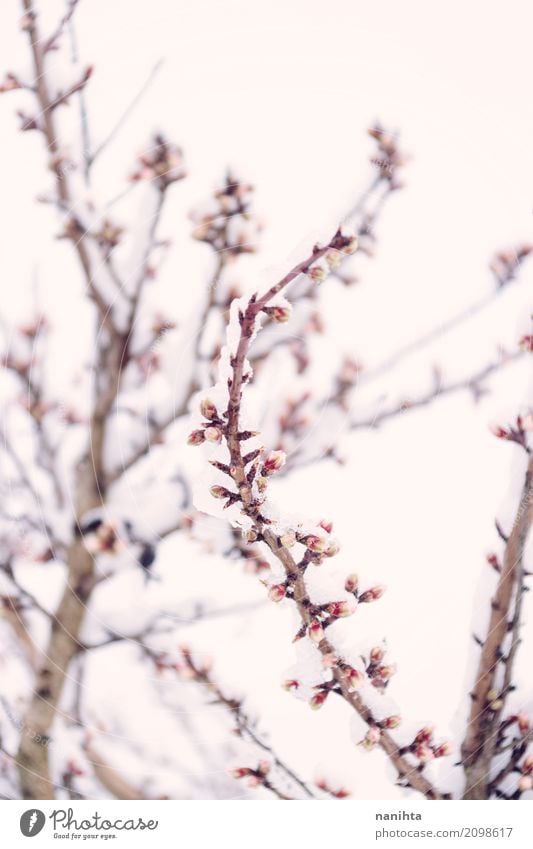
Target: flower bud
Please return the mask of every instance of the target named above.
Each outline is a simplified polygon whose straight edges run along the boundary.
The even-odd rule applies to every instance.
[[[329,249],[325,255],[324,258],[328,266],[332,271],[340,267],[343,258],[341,253],[335,249]]]
[[[524,761],[522,765],[522,772],[525,774],[529,774],[533,773],[533,755],[529,755]]]
[[[415,738],[415,743],[426,743],[430,742],[433,736],[434,729],[430,726],[426,726],[420,729]]]
[[[423,743],[419,743],[416,747],[414,753],[421,763],[426,763],[433,760],[435,756],[433,751],[427,744]]]
[[[222,433],[221,429],[215,426],[210,426],[205,429],[204,434],[206,440],[212,443],[220,443],[222,439]]]
[[[308,629],[308,634],[311,640],[317,645],[321,642],[324,637],[324,631],[322,626],[320,622],[315,619],[309,624]]]
[[[527,734],[529,731],[531,726],[529,717],[526,714],[522,713],[517,716],[517,722],[519,730],[523,735]]]
[[[285,464],[286,458],[285,452],[279,450],[275,451],[271,451],[264,460],[263,467],[264,474],[271,474],[279,470]]]
[[[308,272],[309,277],[315,282],[322,283],[326,279],[328,271],[322,265],[318,265],[318,264],[311,267]]]
[[[381,598],[385,591],[385,587],[382,585],[378,585],[366,591],[358,598],[361,603],[367,603],[372,602]]]
[[[375,744],[379,742],[381,735],[380,729],[376,726],[371,726],[368,730],[364,738],[370,742],[370,743]]]
[[[314,710],[318,710],[325,702],[327,698],[328,694],[328,690],[320,690],[312,697],[309,703],[310,707]]]
[[[392,715],[382,720],[381,725],[383,728],[390,729],[394,729],[398,727],[401,723],[401,717],[397,715]]]
[[[333,526],[333,522],[328,520],[322,519],[319,524],[319,527],[322,527],[328,534],[332,532]]]
[[[287,679],[282,682],[282,688],[287,691],[290,692],[299,688],[300,684],[297,679]]]
[[[270,771],[271,767],[271,763],[270,762],[265,760],[262,760],[258,763],[257,770],[261,775],[267,775]]]
[[[347,601],[337,601],[328,603],[326,609],[328,613],[332,616],[337,618],[346,617],[352,615],[355,611],[355,607]]]
[[[231,493],[224,487],[219,485],[215,485],[210,488],[210,492],[213,497],[218,499],[222,499],[230,497],[232,493]]]
[[[271,586],[268,593],[269,599],[274,602],[279,602],[285,597],[286,593],[286,588],[284,584],[279,584]]]
[[[492,425],[490,429],[493,435],[500,439],[504,439],[508,437],[508,431],[501,426],[497,425]]]
[[[383,648],[378,646],[373,648],[370,653],[370,660],[372,664],[380,663],[383,658],[384,658],[385,652]]]
[[[347,592],[351,593],[355,593],[358,588],[358,576],[355,574],[350,574],[346,579],[344,587]]]
[[[230,775],[235,779],[240,779],[247,776],[251,774],[251,769],[243,767],[238,767],[240,768],[235,768],[230,770]]]
[[[187,440],[187,444],[194,446],[204,443],[205,438],[204,430],[198,429],[191,432]]]
[[[527,352],[533,353],[533,335],[525,335],[520,338],[519,346],[522,351]]]
[[[284,323],[290,320],[291,315],[291,311],[290,307],[284,306],[273,306],[267,309],[268,314],[272,320],[278,323]]]
[[[522,776],[518,783],[519,790],[522,792],[527,792],[533,788],[533,777],[529,776]]]
[[[315,553],[325,553],[329,545],[329,541],[321,537],[314,535],[307,535],[302,541],[306,546],[310,550]]]
[[[445,741],[434,749],[434,754],[436,758],[450,755],[452,751],[452,746],[449,741]]]
[[[350,255],[354,254],[357,250],[359,245],[359,241],[357,236],[354,236],[350,241],[343,249],[343,254]]]
[[[384,681],[388,681],[396,672],[396,664],[390,664],[388,665],[383,665],[378,667],[376,671],[378,676]]]
[[[208,420],[212,420],[218,416],[218,412],[214,402],[209,399],[202,399],[200,406],[200,411],[202,416]]]
[[[285,548],[290,548],[295,545],[296,541],[296,534],[292,531],[286,531],[280,538],[280,544]]]
[[[340,546],[337,541],[333,540],[329,543],[327,550],[326,548],[325,555],[328,557],[332,557],[336,555],[340,550]]]
[[[352,691],[358,689],[362,684],[364,680],[363,674],[358,670],[350,666],[343,668],[341,673],[341,677],[345,682],[349,690]]]

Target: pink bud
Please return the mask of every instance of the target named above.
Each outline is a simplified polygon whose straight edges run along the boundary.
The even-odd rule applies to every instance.
[[[323,528],[328,534],[332,532],[333,526],[333,522],[328,520],[324,519],[320,521],[319,526]]]
[[[415,756],[419,759],[421,763],[426,763],[434,759],[435,755],[431,748],[427,744],[423,743],[419,743],[415,749]]]
[[[378,667],[376,671],[378,676],[384,681],[388,681],[396,672],[396,664],[390,664],[388,665],[383,665]]]
[[[232,494],[223,486],[215,485],[210,488],[210,492],[213,497],[219,499],[223,499],[228,497]]]
[[[325,702],[327,698],[328,694],[328,690],[320,690],[312,697],[309,703],[311,708],[314,710],[318,710]]]
[[[426,726],[419,730],[415,738],[415,743],[426,743],[430,742],[433,736],[434,729],[430,726]]]
[[[397,715],[392,715],[382,720],[381,725],[383,728],[390,729],[394,729],[398,727],[401,723],[401,717]]]
[[[352,593],[356,592],[358,587],[358,576],[355,574],[351,574],[346,578],[345,585],[345,591]]]
[[[271,767],[270,761],[263,760],[258,763],[257,771],[263,775],[267,775],[270,771]]]
[[[533,777],[529,776],[522,776],[518,782],[518,786],[521,792],[527,792],[533,788]]]
[[[348,255],[354,254],[358,250],[359,242],[357,236],[354,236],[347,245],[343,248],[343,252]]]
[[[529,774],[533,773],[533,755],[528,755],[530,756],[526,757],[522,765],[522,772],[525,774]]]
[[[299,689],[300,684],[297,679],[286,679],[282,684],[282,688],[288,692]]]
[[[279,584],[270,587],[268,595],[269,599],[274,602],[280,602],[284,598],[286,594],[286,588],[284,584]]]
[[[497,555],[493,553],[489,553],[486,557],[487,563],[494,568],[498,568],[499,567],[499,563]]]
[[[324,638],[324,631],[321,624],[318,620],[313,620],[308,627],[308,634],[310,638],[314,643],[318,645]]]
[[[370,743],[375,744],[379,742],[381,735],[380,729],[376,726],[371,726],[366,733],[365,737]]]
[[[330,615],[338,618],[342,617],[346,617],[352,615],[355,611],[355,607],[347,601],[336,601],[328,604],[326,609]]]
[[[525,735],[529,732],[530,728],[530,722],[529,718],[526,714],[522,713],[517,716],[518,727],[521,733]]]
[[[445,741],[434,749],[434,754],[436,758],[450,755],[452,751],[452,746],[449,741]]]
[[[284,323],[290,320],[291,315],[291,311],[289,307],[281,306],[273,306],[268,309],[268,313],[272,320],[278,323]]]
[[[321,537],[314,535],[308,535],[302,540],[308,549],[316,553],[325,553],[330,543],[325,539]]]
[[[264,460],[263,467],[264,473],[268,475],[278,471],[284,464],[286,460],[285,452],[279,450],[275,451],[271,451]]]
[[[533,335],[525,335],[520,338],[519,346],[523,351],[528,352],[533,352]]]
[[[249,768],[240,767],[236,768],[230,770],[230,775],[235,779],[240,779],[249,775],[250,775],[251,771]]]
[[[332,540],[329,545],[324,554],[328,557],[332,557],[336,555],[340,550],[340,546],[337,541]]]
[[[204,432],[206,440],[213,443],[220,443],[222,438],[222,433],[221,429],[213,425],[206,428]]]
[[[378,585],[366,591],[358,598],[361,603],[367,603],[372,602],[381,598],[385,591],[385,587],[382,585]]]
[[[198,445],[203,443],[205,439],[204,431],[199,429],[191,432],[187,440],[188,444],[193,446]]]
[[[494,425],[490,427],[490,429],[493,435],[501,439],[507,438],[509,432],[504,428],[498,425]]]
[[[362,673],[356,669],[352,667],[347,667],[342,670],[341,675],[342,678],[345,682],[349,690],[352,691],[359,688],[362,684],[364,680],[364,677]]]
[[[371,649],[370,656],[370,660],[372,664],[378,664],[384,658],[385,652],[383,648],[378,646]]]
[[[212,420],[218,416],[218,412],[214,402],[209,399],[202,399],[200,406],[200,411],[202,416],[208,420]]]

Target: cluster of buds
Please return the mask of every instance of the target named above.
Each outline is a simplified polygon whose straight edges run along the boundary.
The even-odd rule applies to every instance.
[[[307,276],[315,283],[319,284],[325,281],[332,272],[336,273],[346,258],[353,255],[357,250],[359,246],[359,238],[354,234],[343,238],[338,247],[333,243],[323,255],[309,266],[307,270]]]
[[[403,755],[408,752],[414,755],[418,760],[421,765],[425,764],[437,758],[448,756],[451,752],[451,744],[447,741],[437,744],[433,741],[434,729],[430,726],[426,726],[418,731],[414,739],[410,745],[400,750]]]
[[[196,223],[192,234],[195,239],[210,244],[216,252],[223,252],[223,257],[235,257],[243,253],[254,253],[257,249],[257,238],[261,229],[260,225],[250,210],[253,191],[253,187],[236,179],[232,174],[228,173],[222,186],[215,190],[211,202],[202,208],[192,211],[190,217]]]
[[[497,438],[513,442],[519,445],[523,448],[527,450],[528,446],[527,442],[528,440],[527,433],[533,430],[533,415],[529,414],[526,416],[517,416],[515,424],[507,427],[497,425],[491,426],[491,431]]]
[[[341,786],[340,788],[334,788],[329,784],[325,778],[318,778],[315,783],[317,788],[331,797],[339,800],[344,799],[350,797],[351,793],[345,788]]]
[[[225,426],[219,415],[215,404],[209,399],[203,399],[200,405],[200,412],[205,420],[201,427],[192,431],[187,440],[188,444],[194,446],[199,445],[206,441],[212,443],[220,443],[224,434]],[[224,496],[214,496],[218,498]]]
[[[271,764],[265,760],[260,761],[255,769],[247,767],[239,767],[231,769],[230,772],[231,777],[237,780],[245,778],[247,779],[247,785],[250,787],[269,786],[267,777],[271,769]]]
[[[177,146],[167,141],[162,134],[157,134],[153,140],[153,145],[147,150],[138,155],[138,167],[130,176],[130,180],[135,181],[145,180],[154,182],[162,192],[171,184],[184,178],[186,174],[182,150]]]
[[[396,668],[395,664],[386,664],[383,662],[385,658],[386,649],[380,646],[377,646],[371,649],[369,658],[365,671],[373,686],[377,689],[383,692],[387,687],[392,677],[396,672]]]
[[[331,537],[327,527],[332,528],[332,525],[327,525],[321,524],[320,526],[326,531],[326,535],[318,534],[305,534],[295,533],[296,540],[305,546],[306,550],[302,561],[300,565],[304,567],[309,563],[316,565],[321,565],[325,558],[330,558],[336,556],[340,550],[339,544],[335,539]]]
[[[490,263],[489,268],[495,276],[498,284],[501,287],[513,280],[524,259],[533,251],[533,246],[528,244],[522,244],[515,248],[511,248],[500,251],[495,254]]]
[[[345,590],[353,595],[356,600],[360,603],[370,603],[379,599],[382,597],[386,589],[384,585],[376,585],[363,592],[359,592],[359,579],[356,574],[352,573],[345,579]]]
[[[379,175],[382,180],[388,181],[390,190],[395,190],[401,188],[401,184],[397,178],[397,172],[406,162],[406,157],[399,150],[396,135],[383,129],[380,124],[377,123],[368,130],[369,135],[377,142],[377,154],[371,158],[371,162],[378,170]]]

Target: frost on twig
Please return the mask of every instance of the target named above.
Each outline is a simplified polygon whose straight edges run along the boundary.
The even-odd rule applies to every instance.
[[[353,614],[358,605],[376,601],[383,594],[383,586],[371,586],[361,591],[356,576],[350,576],[336,599],[318,604],[311,596],[306,578],[307,570],[316,568],[338,553],[339,547],[327,522],[314,526],[304,522],[295,525],[281,518],[268,499],[269,478],[282,468],[286,458],[282,451],[265,451],[258,439],[259,434],[249,427],[243,411],[243,394],[252,374],[248,355],[264,314],[273,308],[282,292],[302,275],[322,283],[339,256],[357,250],[357,237],[340,228],[327,244],[315,246],[310,254],[261,296],[254,294],[233,304],[226,348],[221,357],[220,381],[210,397],[203,400],[200,409],[204,422],[189,435],[191,445],[207,444],[215,449],[211,461],[222,482],[211,485],[210,496],[224,504],[233,522],[241,526],[248,543],[263,543],[282,569],[270,579],[269,596],[273,602],[290,599],[298,611],[300,624],[294,640],[308,639],[322,657],[323,677],[315,686],[310,702],[312,708],[320,708],[331,694],[339,695],[359,716],[368,727],[361,744],[366,750],[379,746],[385,751],[397,772],[399,782],[432,800],[444,797],[424,773],[424,766],[429,761],[450,753],[447,744],[434,744],[432,730],[422,729],[407,746],[397,744],[390,732],[400,721],[397,715],[380,717],[365,695],[366,687],[384,691],[395,668],[383,662],[383,652],[376,648],[361,670],[354,666],[338,651],[328,630],[340,619]],[[287,683],[287,689],[299,689],[299,681],[295,678]]]

